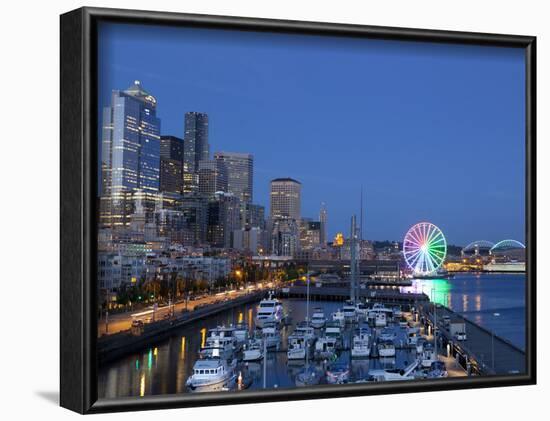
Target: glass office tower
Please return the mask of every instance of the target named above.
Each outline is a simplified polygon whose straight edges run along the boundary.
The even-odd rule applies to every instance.
[[[102,128],[102,192],[100,218],[100,224],[104,227],[114,228],[129,225],[129,216],[133,212],[132,194],[138,191],[146,197],[145,207],[154,206],[154,195],[159,191],[160,163],[160,119],[156,117],[156,99],[143,89],[139,81],[135,81],[133,85],[124,91],[114,90],[111,97],[111,105],[104,108]]]

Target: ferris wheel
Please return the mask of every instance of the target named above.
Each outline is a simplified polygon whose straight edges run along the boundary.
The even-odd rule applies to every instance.
[[[411,227],[406,234],[403,243],[403,252],[405,260],[407,264],[414,274],[421,275],[427,275],[433,273],[439,269],[443,263],[445,259],[447,251],[447,245],[446,240],[441,230],[433,224],[428,222],[420,222]]]

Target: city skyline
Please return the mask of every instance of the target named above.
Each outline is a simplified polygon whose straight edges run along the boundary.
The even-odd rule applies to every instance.
[[[449,72],[451,64],[466,72],[465,62],[473,58],[460,56],[466,49],[473,54],[477,64],[482,64],[482,74],[477,79],[467,72],[462,77],[474,82],[472,89],[485,82],[494,60],[501,66],[506,63],[510,74],[497,75],[497,82],[484,91],[497,95],[501,103],[492,104],[501,112],[506,111],[505,128],[482,123],[496,117],[496,113],[477,115],[480,105],[468,104],[465,97],[459,96],[463,113],[456,115],[457,122],[467,118],[466,122],[487,137],[493,128],[498,131],[498,150],[494,139],[488,138],[489,144],[477,143],[465,138],[461,143],[438,142],[442,115],[433,108],[422,110],[439,97],[432,92],[432,102],[420,100],[416,109],[410,109],[410,115],[394,111],[385,118],[386,123],[397,116],[414,132],[419,132],[419,124],[413,121],[413,115],[420,113],[431,120],[423,122],[427,141],[419,143],[434,151],[437,158],[425,163],[426,153],[411,147],[419,140],[404,142],[388,129],[383,141],[368,142],[359,149],[364,154],[351,152],[360,145],[342,143],[351,128],[365,124],[355,110],[347,108],[342,116],[336,110],[342,99],[335,91],[323,97],[335,99],[334,107],[328,104],[326,113],[310,100],[311,110],[305,108],[295,115],[296,107],[289,103],[285,109],[269,116],[271,124],[265,133],[260,133],[250,120],[260,120],[265,124],[270,108],[260,110],[246,119],[242,109],[256,103],[248,82],[260,86],[264,94],[268,90],[261,74],[255,81],[242,81],[246,96],[217,92],[215,82],[206,87],[197,76],[191,77],[197,87],[185,84],[185,78],[175,79],[173,74],[161,75],[170,66],[160,66],[163,70],[156,74],[143,62],[143,69],[136,65],[131,76],[133,60],[130,53],[118,53],[117,42],[110,44],[109,65],[99,73],[105,76],[108,72],[109,80],[100,77],[100,106],[105,106],[111,89],[123,89],[134,79],[141,79],[143,84],[158,100],[157,115],[162,122],[162,134],[183,137],[183,119],[186,112],[203,111],[209,116],[211,152],[228,151],[253,154],[254,160],[254,201],[268,207],[269,180],[280,177],[293,177],[303,183],[302,217],[317,217],[321,202],[325,202],[328,214],[328,241],[339,231],[347,233],[351,213],[359,214],[360,185],[364,186],[365,203],[364,232],[365,238],[377,240],[400,240],[408,227],[419,220],[431,220],[442,228],[452,243],[463,245],[478,239],[496,240],[507,237],[523,240],[523,161],[522,102],[510,99],[524,92],[515,79],[513,87],[503,90],[521,69],[522,57],[513,50],[457,46],[454,52],[444,52],[436,46],[422,45],[422,51],[441,54],[433,60],[439,70]],[[177,48],[193,53],[201,45],[205,48],[204,35],[208,36],[215,51],[217,43],[223,43],[223,48],[232,48],[231,41],[224,41],[216,34],[201,29],[202,44],[196,46],[190,44],[199,38],[184,39],[185,29],[171,30],[156,27],[155,31],[174,33],[174,41],[160,53],[166,60],[166,48]],[[376,53],[393,61],[401,43],[363,40],[362,44],[373,47]],[[301,117],[311,132],[302,142],[294,136],[278,137],[278,142],[272,142],[270,131],[280,134],[279,125],[289,133],[294,130],[304,134],[297,124],[297,116]],[[137,36],[136,27],[118,27],[116,40],[133,51],[130,36]],[[244,34],[232,34],[231,40],[250,44],[250,51],[270,63],[270,59],[256,49],[258,42]],[[300,46],[310,55],[314,53],[320,37],[307,37]],[[322,118],[324,129],[320,130],[314,111],[343,118],[334,125],[329,120]],[[343,51],[342,61],[356,59],[357,44]],[[475,200],[471,213],[458,209],[466,196]],[[146,42],[142,33],[135,42],[143,48],[151,48],[154,38]],[[303,68],[297,77],[283,72],[289,82],[304,82]],[[380,95],[376,100],[386,113],[391,101]],[[237,110],[220,108],[236,97],[243,100],[235,103]],[[373,161],[395,162],[395,167],[383,169]],[[283,35],[273,48],[279,60],[283,53],[277,49],[285,40]],[[280,154],[277,145],[289,155],[287,160],[270,159]],[[367,167],[364,175],[356,155],[361,155]],[[342,147],[330,149],[321,156],[322,148],[333,143]],[[447,83],[444,72],[435,81],[437,85]],[[330,38],[322,38],[335,48],[340,41]],[[306,84],[301,94],[313,91],[313,84]],[[299,157],[308,159],[308,166],[295,161]],[[241,117],[231,124],[225,124],[238,113]],[[437,138],[428,136],[429,128],[438,133]],[[418,68],[414,77],[425,83]],[[207,58],[199,54],[202,70]],[[293,154],[288,154],[288,141],[293,145]],[[415,177],[412,182],[404,176],[412,172]],[[321,74],[318,82],[326,82],[326,74]],[[280,107],[281,96],[275,95],[274,99]],[[371,112],[373,105],[366,101],[364,105]],[[391,153],[385,150],[383,142],[388,142]],[[335,126],[340,129],[341,136],[335,136]],[[396,91],[386,94],[396,100]],[[167,92],[167,85],[179,87]],[[202,94],[201,99],[196,96],[199,87]],[[379,51],[382,44],[389,51]],[[459,162],[466,157],[473,162]],[[274,73],[274,84],[280,86]],[[395,149],[396,141],[403,150]],[[466,104],[473,109],[466,112]],[[195,70],[184,68],[187,73]],[[176,100],[176,96],[188,98]],[[350,179],[357,180],[356,186]]]

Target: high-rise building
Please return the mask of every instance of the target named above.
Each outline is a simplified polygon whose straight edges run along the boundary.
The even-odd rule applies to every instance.
[[[245,216],[243,227],[247,228],[251,228],[255,227],[264,230],[266,229],[265,212],[265,207],[257,204],[247,203],[245,206],[244,216]]]
[[[221,152],[216,152],[214,155],[214,159],[222,162],[227,170],[227,187],[228,191],[238,197],[243,205],[248,203],[252,203],[253,187],[253,155],[245,153]]]
[[[303,250],[310,250],[315,248],[320,245],[321,230],[321,222],[303,218],[300,222],[299,228],[300,234],[300,248]]]
[[[192,173],[198,171],[199,161],[205,160],[209,160],[208,126],[208,116],[206,113],[194,112],[187,112],[185,115],[184,142],[184,157],[185,171]]]
[[[205,244],[207,235],[208,202],[201,196],[197,194],[186,195],[180,208],[185,216],[185,225],[183,235],[183,244],[187,246],[199,246]]]
[[[270,217],[272,221],[281,218],[288,218],[297,221],[300,219],[301,209],[301,183],[291,178],[278,178],[271,181],[270,202]]]
[[[213,197],[216,192],[227,192],[227,170],[223,162],[218,160],[201,160],[198,165],[198,180],[199,184],[198,189],[199,193],[204,196],[209,198]]]
[[[111,104],[103,109],[102,127],[101,176],[100,226],[113,228],[127,226],[130,222],[129,217],[133,212],[134,193],[139,192],[146,196],[155,194],[159,191],[160,168],[160,119],[156,117],[156,100],[153,96],[143,89],[139,81],[135,81],[133,85],[124,91],[114,90],[111,96]],[[144,204],[147,211],[151,210],[151,202],[145,199]]]
[[[160,143],[160,192],[182,193],[183,189],[183,140],[174,136],[161,136]]]
[[[271,242],[271,250],[273,254],[280,256],[293,256],[300,250],[299,235],[299,229],[296,220],[288,218],[280,218],[272,221]]]
[[[228,248],[232,247],[232,233],[240,228],[240,201],[238,197],[230,193],[218,192],[208,204],[208,219],[207,240],[211,246],[221,248]]]
[[[324,248],[327,244],[327,227],[328,217],[326,207],[324,201],[322,204],[321,202],[321,207],[319,216],[320,226],[320,245]]]

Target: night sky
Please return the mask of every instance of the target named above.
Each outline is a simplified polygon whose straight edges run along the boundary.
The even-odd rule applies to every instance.
[[[163,134],[183,137],[185,111],[199,111],[209,113],[211,151],[249,152],[254,155],[254,202],[269,206],[269,179],[289,176],[302,182],[302,216],[318,218],[320,202],[327,202],[330,238],[341,230],[348,234],[351,214],[359,212],[361,185],[364,192],[364,238],[379,240],[401,240],[410,225],[425,219],[441,227],[450,244],[464,245],[479,238],[495,242],[508,237],[524,242],[525,102],[523,49],[420,43],[198,29],[167,28],[152,26],[102,24],[99,33],[99,107],[109,105],[111,89],[126,89],[136,78],[157,99]]]

